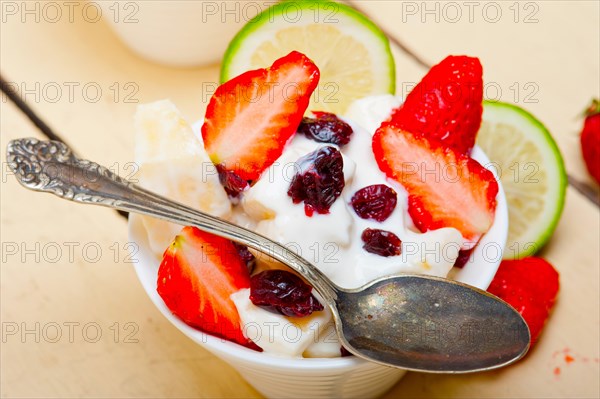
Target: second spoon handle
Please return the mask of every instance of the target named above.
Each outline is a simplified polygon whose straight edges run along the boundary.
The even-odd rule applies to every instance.
[[[266,254],[296,270],[308,280],[327,302],[331,303],[335,300],[337,288],[312,264],[286,247],[252,231],[171,200],[144,189],[112,172],[107,168],[91,161],[78,159],[64,143],[56,141],[41,141],[34,138],[23,138],[10,141],[7,147],[7,161],[17,179],[23,186],[32,190],[50,192],[62,198],[77,202],[100,205],[129,212],[147,215],[183,225],[195,226],[204,231],[239,242]]]

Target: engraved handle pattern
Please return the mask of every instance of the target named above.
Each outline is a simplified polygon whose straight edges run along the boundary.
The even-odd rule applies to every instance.
[[[117,199],[95,191],[100,180],[109,180],[130,187],[131,183],[98,164],[90,161],[78,159],[73,153],[71,149],[63,143],[58,141],[41,141],[34,138],[12,140],[7,147],[7,158],[8,164],[19,182],[24,186],[33,190],[50,192],[60,197],[75,201],[97,203],[109,206],[116,205]]]

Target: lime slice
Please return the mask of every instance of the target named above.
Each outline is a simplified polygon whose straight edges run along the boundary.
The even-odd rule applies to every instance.
[[[357,99],[370,95],[391,93],[395,93],[395,65],[386,36],[376,25],[351,7],[338,3],[327,1],[283,1],[258,15],[247,23],[231,42],[224,56],[221,71],[221,83],[226,81],[248,70],[268,67],[277,59],[294,50],[304,53],[319,67],[321,74],[320,82],[312,97],[308,110],[326,111],[343,114],[350,103]]]
[[[535,254],[548,240],[554,231],[563,209],[567,180],[563,159],[553,138],[544,125],[528,112],[512,104],[485,101],[484,105],[483,122],[478,134],[477,143],[489,157],[492,163],[490,167],[497,171],[506,194],[509,212],[509,230],[507,243],[504,255],[504,259],[518,259]]]

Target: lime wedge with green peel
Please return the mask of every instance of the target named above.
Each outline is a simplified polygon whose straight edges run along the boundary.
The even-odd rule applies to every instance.
[[[365,96],[395,92],[395,65],[386,36],[374,23],[352,8],[343,4],[327,1],[294,1],[288,0],[280,3],[266,10],[248,22],[231,42],[224,56],[221,71],[221,83],[250,70],[268,67],[277,59],[295,50],[305,54],[320,68],[321,76],[319,85],[313,94],[308,110],[326,111],[343,114],[350,103]]]
[[[477,137],[477,143],[488,156],[492,163],[489,167],[496,170],[506,194],[509,213],[509,230],[508,239],[504,255],[504,259],[518,259],[532,255],[540,249],[550,238],[557,224],[563,209],[567,180],[563,159],[553,138],[544,125],[531,114],[517,106],[508,103],[484,101],[483,121]]]

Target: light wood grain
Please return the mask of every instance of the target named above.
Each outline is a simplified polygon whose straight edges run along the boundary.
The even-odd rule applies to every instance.
[[[593,184],[581,159],[579,141],[582,122],[581,114],[593,97],[600,98],[600,59],[597,52],[600,47],[600,4],[596,1],[556,1],[552,0],[529,2],[501,1],[467,3],[463,2],[438,2],[386,1],[356,1],[358,6],[374,16],[380,25],[403,40],[405,44],[430,64],[436,64],[449,54],[465,54],[479,57],[484,67],[484,78],[487,98],[515,103],[535,114],[552,132],[565,158],[568,171],[581,180]],[[401,75],[399,81],[413,83],[412,76]]]
[[[71,204],[51,196],[25,192],[6,171],[2,152],[1,218],[2,264],[0,271],[2,338],[0,388],[2,397],[260,397],[228,366],[183,336],[160,315],[143,291],[123,248],[127,244],[126,221],[110,210]],[[170,97],[190,121],[201,118],[208,98],[203,86],[218,80],[218,66],[189,69],[166,68],[147,62],[130,53],[103,22],[23,23],[18,18],[8,18],[0,27],[0,68],[5,79],[28,88],[53,82],[64,87],[65,82],[100,85],[104,93],[98,102],[87,101],[78,90],[72,102],[65,91],[56,103],[30,95],[25,98],[46,121],[69,141],[80,154],[123,172],[133,155],[132,117],[137,103],[123,101],[123,87],[131,81],[138,89],[132,100],[147,102]],[[512,83],[536,82],[538,103],[523,104],[545,122],[556,137],[571,173],[589,182],[578,153],[578,113],[592,95],[599,95],[598,32],[598,2],[535,2],[540,6],[539,23],[530,25],[510,23],[422,23],[416,19],[401,21],[402,4],[394,1],[359,2],[370,15],[429,62],[435,62],[450,53],[467,53],[481,57],[488,80],[498,83],[507,94]],[[600,212],[576,192],[569,189],[564,215],[552,240],[542,254],[562,273],[560,300],[537,348],[521,363],[497,372],[458,376],[409,374],[385,397],[528,397],[599,397],[599,326]],[[0,104],[0,144],[3,149],[10,138],[40,135],[13,105],[3,100]],[[426,71],[403,52],[395,50],[399,82],[417,82]],[[40,326],[39,343],[33,333],[8,335],[6,330],[14,327],[34,329],[37,322]],[[95,344],[92,326],[84,337],[81,329],[88,323],[97,323],[103,335]],[[125,323],[135,326],[134,342],[125,343]],[[22,248],[41,248],[41,258],[23,254]],[[55,343],[50,342],[55,337],[52,322],[61,326],[62,337]],[[78,323],[70,343],[66,323]],[[94,257],[93,248],[100,248],[102,255],[96,263],[85,261]],[[67,243],[80,243],[69,260]],[[56,263],[51,263],[57,245],[63,252]],[[116,82],[122,93],[117,99],[110,88]],[[119,322],[119,334],[115,343],[114,325]],[[565,362],[565,348],[575,361]],[[17,254],[9,255],[13,244],[20,248]],[[84,245],[89,244],[89,254],[81,252]],[[120,249],[115,262],[115,243]]]

